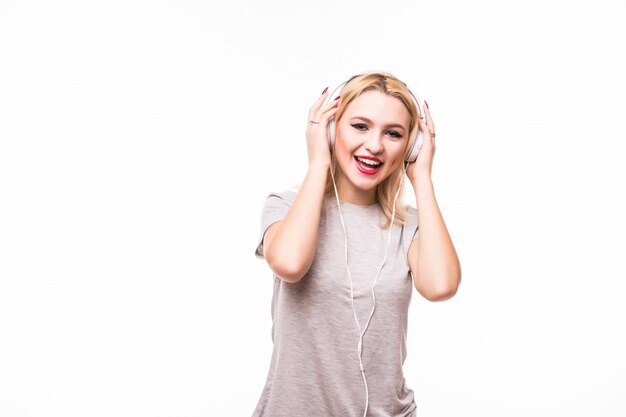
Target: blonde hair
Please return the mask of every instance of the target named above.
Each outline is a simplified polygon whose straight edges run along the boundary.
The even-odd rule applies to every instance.
[[[406,84],[387,72],[369,72],[354,76],[348,80],[341,90],[340,94],[341,100],[334,117],[336,127],[348,105],[355,99],[365,92],[370,91],[378,91],[400,100],[410,113],[409,140],[405,149],[405,153],[413,146],[419,126],[417,120],[420,116],[416,101]],[[376,198],[386,217],[386,222],[380,225],[383,229],[388,228],[391,224],[394,199],[400,187],[400,192],[396,206],[394,224],[404,225],[408,212],[408,207],[402,204],[402,195],[405,181],[404,166],[404,161],[382,182],[376,187]],[[343,174],[333,152],[330,169],[333,170],[336,183]],[[331,175],[329,171],[325,185],[324,198],[334,196],[334,188]]]

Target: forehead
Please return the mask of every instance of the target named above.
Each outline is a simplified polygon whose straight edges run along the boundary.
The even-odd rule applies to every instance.
[[[410,113],[399,99],[378,91],[366,91],[356,98],[346,107],[345,116],[349,118],[356,117],[364,117],[380,124],[401,124],[408,128],[410,121]]]

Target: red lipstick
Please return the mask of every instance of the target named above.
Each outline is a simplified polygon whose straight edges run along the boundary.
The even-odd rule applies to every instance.
[[[379,166],[375,167],[371,167],[359,161],[355,155],[354,159],[356,167],[361,173],[368,175],[374,175],[379,171],[383,164],[381,163]],[[358,158],[366,159],[371,160],[378,162],[380,162],[379,158],[371,157],[359,156]]]

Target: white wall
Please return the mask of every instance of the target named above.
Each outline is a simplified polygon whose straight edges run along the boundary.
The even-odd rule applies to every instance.
[[[626,329],[624,247],[626,192],[624,163],[626,71],[624,11],[621,1],[443,1],[279,2],[129,1],[100,2],[68,1],[0,1],[0,416],[246,416],[252,414],[265,380],[271,355],[271,271],[253,255],[265,195],[302,181],[306,170],[305,130],[308,108],[325,86],[333,86],[356,72],[381,68],[402,77],[428,102],[438,131],[433,177],[437,200],[462,262],[463,279],[459,292],[450,302],[430,303],[414,292],[410,313],[406,375],[422,416],[624,416]]]

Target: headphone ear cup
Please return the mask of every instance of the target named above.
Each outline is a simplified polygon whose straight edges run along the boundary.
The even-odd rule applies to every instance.
[[[412,147],[407,152],[405,158],[405,162],[409,162],[411,163],[416,161],[417,157],[422,146],[423,140],[423,136],[418,124],[416,128],[416,139]],[[420,105],[420,101],[410,89],[409,91],[414,99],[416,105],[419,112],[419,117],[423,120],[424,110],[424,106]]]
[[[328,120],[327,130],[328,142],[331,153],[333,152],[334,148],[336,133],[336,125],[334,116]],[[341,91],[343,87],[348,82],[346,81],[341,84],[334,89],[332,93],[330,93],[324,101],[324,105],[329,103],[334,99],[331,97],[336,97]]]
[[[334,148],[335,136],[335,129],[336,131],[334,117],[332,117],[328,122],[327,130],[328,142],[331,153],[332,152]]]
[[[405,158],[405,162],[407,162],[411,163],[416,161],[418,155],[422,145],[423,141],[423,134],[422,136],[421,131],[418,126],[417,131],[417,136],[412,147],[408,150],[406,155]]]

